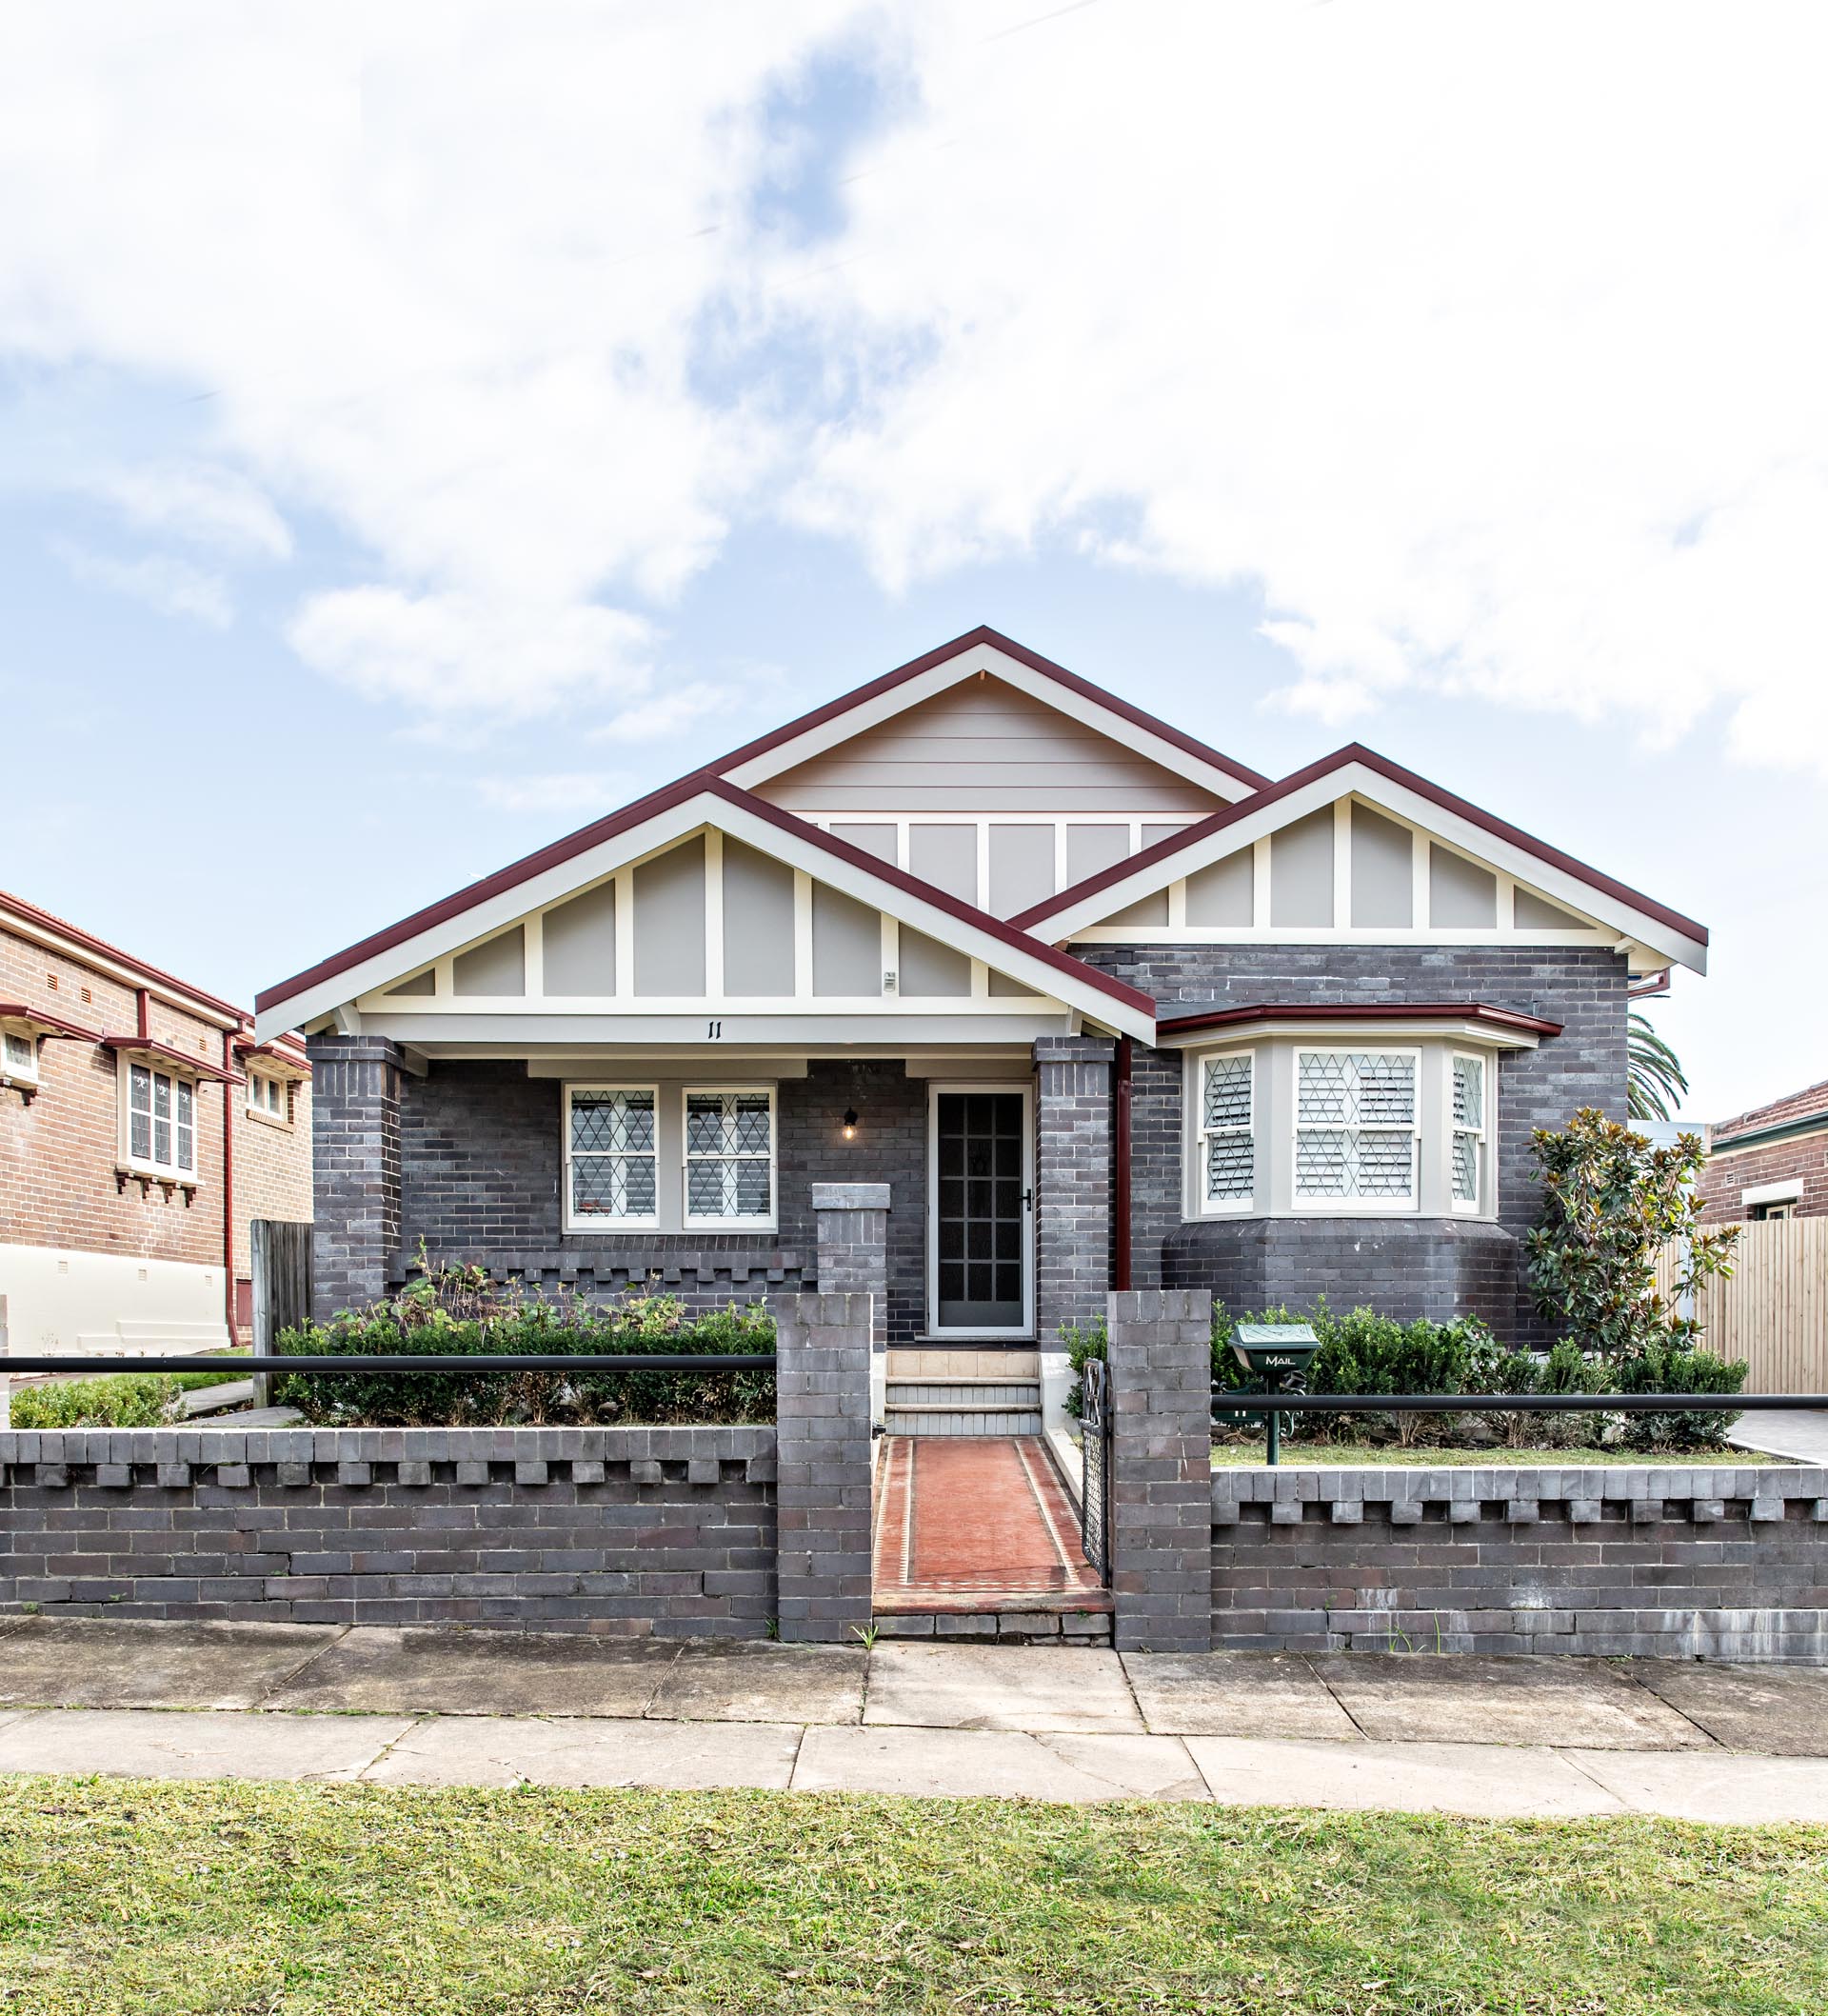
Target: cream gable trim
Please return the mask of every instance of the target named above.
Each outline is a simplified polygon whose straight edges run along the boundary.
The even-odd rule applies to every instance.
[[[334,1015],[365,1028],[420,1043],[480,1018],[511,1018],[522,1024],[579,1018],[667,1025],[719,1015],[746,1025],[843,1017],[1023,1020],[1073,1013],[1146,1042],[1154,1036],[1153,1017],[984,929],[713,792],[682,803],[267,1010],[256,1025],[258,1038]],[[633,993],[631,870],[700,832],[730,837],[796,868],[799,889],[795,996],[773,1003],[748,996],[731,1002],[707,991],[716,968],[706,962],[707,993],[676,1000]],[[988,997],[986,989],[912,1006],[894,993],[853,999],[810,992],[810,888],[820,882],[1029,988],[1036,998]],[[612,997],[455,996],[452,965],[460,953],[523,923],[533,940],[536,915],[613,876],[617,887],[617,991]],[[437,975],[435,995],[387,998],[387,989],[430,966]]]
[[[1087,896],[1063,903],[1025,928],[1058,945],[1119,943],[1312,943],[1317,941],[1393,944],[1551,946],[1613,945],[1648,968],[1676,962],[1699,973],[1706,971],[1706,948],[1662,922],[1355,761],[1259,810],[1248,810],[1222,828]],[[1497,924],[1493,927],[1356,927],[1337,920],[1350,917],[1350,850],[1335,847],[1334,925],[1275,928],[1264,921],[1270,912],[1269,840],[1273,834],[1318,811],[1355,798],[1499,876]],[[1120,911],[1246,848],[1255,848],[1253,924],[1202,928],[1110,924]],[[1578,931],[1519,931],[1511,924],[1514,890],[1520,885],[1592,925]],[[1425,914],[1427,892],[1425,848],[1415,848],[1413,917]]]
[[[1250,796],[1256,788],[1227,770],[1206,762],[1092,699],[1070,690],[994,647],[980,644],[723,772],[730,782],[751,790],[952,689],[982,670],[1044,705],[1096,729],[1100,733],[1231,804]]]

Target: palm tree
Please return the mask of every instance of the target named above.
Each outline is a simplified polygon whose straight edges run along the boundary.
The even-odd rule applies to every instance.
[[[1672,1105],[1679,1105],[1689,1087],[1676,1053],[1655,1032],[1647,1017],[1634,1009],[1628,1017],[1628,1111],[1632,1120],[1670,1121]]]

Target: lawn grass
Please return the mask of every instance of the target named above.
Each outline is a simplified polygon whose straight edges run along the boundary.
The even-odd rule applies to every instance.
[[[1736,1467],[1781,1464],[1788,1459],[1731,1447],[1714,1451],[1655,1453],[1580,1447],[1565,1448],[1447,1447],[1341,1443],[1292,1442],[1284,1436],[1280,1453],[1282,1466],[1531,1467],[1730,1466]],[[1213,1445],[1213,1467],[1262,1466],[1266,1459],[1266,1444],[1262,1439]]]
[[[1243,2011],[1620,2016],[1818,2010],[1828,2005],[1828,1829],[1711,1829],[1646,1820],[1523,1824],[1132,1806],[1094,1808],[756,1793],[441,1791],[0,1778],[0,2007],[43,2016],[430,2016],[430,2012],[557,2012]]]

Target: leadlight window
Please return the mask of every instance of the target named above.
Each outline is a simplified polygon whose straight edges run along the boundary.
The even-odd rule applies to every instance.
[[[1485,1062],[1477,1056],[1456,1053],[1451,1058],[1452,1076],[1451,1088],[1452,1117],[1450,1153],[1452,1200],[1455,1210],[1476,1212],[1480,1206],[1480,1170],[1485,1134]]]
[[[774,1159],[773,1094],[765,1088],[731,1090],[686,1090],[685,1114],[686,1218],[689,1221],[768,1223],[773,1218]]]
[[[1416,1051],[1297,1050],[1294,1197],[1298,1203],[1325,1201],[1377,1207],[1414,1205],[1417,1200],[1419,1088],[1419,1055]]]
[[[1252,1206],[1255,1186],[1254,1126],[1254,1058],[1250,1051],[1203,1060],[1200,1115],[1200,1162],[1206,1208],[1218,1210],[1242,1210]]]
[[[129,1160],[133,1166],[163,1174],[193,1178],[196,1170],[195,1139],[195,1088],[191,1082],[140,1064],[129,1064]]]
[[[566,1191],[572,1224],[582,1227],[655,1224],[658,1213],[656,1149],[656,1090],[650,1088],[573,1088],[569,1090],[566,1145]]]

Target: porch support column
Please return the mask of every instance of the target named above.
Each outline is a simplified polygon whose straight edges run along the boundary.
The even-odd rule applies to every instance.
[[[1108,1298],[1108,1364],[1112,1409],[1110,1549],[1115,1647],[1119,1649],[1202,1653],[1211,1647],[1213,1597],[1210,1339],[1212,1297],[1205,1289],[1114,1291]]]
[[[1112,1068],[1116,1046],[1111,1038],[1090,1036],[1039,1038],[1034,1046],[1037,1079],[1035,1183],[1036,1303],[1038,1336],[1043,1350],[1056,1347],[1061,1325],[1071,1322],[1084,1327],[1103,1317],[1111,1282]]]
[[[870,1365],[870,1298],[862,1292],[775,1296],[768,1304],[776,1322],[778,1623],[785,1641],[855,1644],[871,1620],[872,1439],[867,1401]]]
[[[378,1300],[387,1293],[387,1266],[401,1240],[401,1116],[407,1074],[401,1048],[387,1038],[326,1034],[309,1037],[307,1049],[312,1066],[313,1202],[312,1314],[319,1322],[343,1309]]]
[[[871,1297],[869,1405],[871,1424],[880,1427],[884,1421],[887,1334],[887,1225],[891,1191],[888,1184],[813,1183],[810,1188],[816,1221],[817,1281],[821,1293],[864,1293]]]

